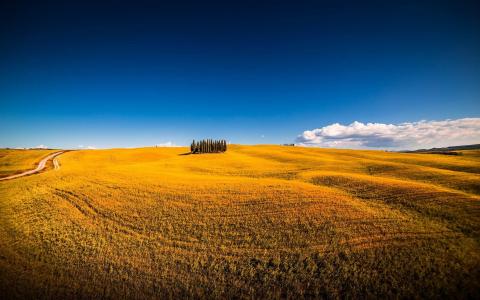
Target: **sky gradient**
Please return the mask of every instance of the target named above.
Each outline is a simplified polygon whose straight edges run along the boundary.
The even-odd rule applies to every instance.
[[[208,1],[169,1],[177,4],[159,1],[3,1],[0,7],[0,147],[30,147],[42,144],[58,148],[76,148],[80,145],[100,148],[145,146],[167,143],[185,145],[195,138],[225,138],[235,144],[294,143],[306,131],[325,127],[335,123],[348,125],[354,122],[385,124],[480,117],[480,2],[476,1],[332,1],[265,1],[212,2]]]

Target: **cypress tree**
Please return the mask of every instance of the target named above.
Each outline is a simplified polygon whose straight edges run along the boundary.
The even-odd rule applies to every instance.
[[[193,140],[190,146],[190,149],[191,153],[216,153],[225,152],[227,149],[227,144],[226,140],[220,139],[221,140],[207,139],[202,139],[204,140],[197,141]]]

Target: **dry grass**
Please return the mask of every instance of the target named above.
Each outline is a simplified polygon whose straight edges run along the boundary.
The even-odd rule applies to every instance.
[[[154,148],[70,152],[59,156],[62,169],[0,183],[0,290],[4,295],[22,297],[160,298],[167,297],[221,298],[235,296],[242,298],[356,297],[436,297],[466,298],[478,296],[480,272],[480,156],[478,151],[466,151],[460,156],[389,153],[374,151],[329,150],[273,146],[233,146],[224,154],[184,155],[186,148]]]

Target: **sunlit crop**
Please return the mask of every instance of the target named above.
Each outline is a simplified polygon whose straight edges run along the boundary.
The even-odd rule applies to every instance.
[[[319,297],[475,297],[480,289],[480,157],[479,151],[464,151],[458,156],[392,153],[373,151],[336,150],[274,146],[232,146],[226,152],[189,155],[187,148],[156,148],[74,151],[60,155],[60,169],[0,183],[0,289],[5,294],[13,296],[117,298],[154,298],[191,296],[197,298],[238,296],[242,298]],[[30,156],[22,167],[31,164]]]

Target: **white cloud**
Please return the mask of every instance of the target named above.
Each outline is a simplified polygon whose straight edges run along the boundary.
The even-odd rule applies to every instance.
[[[341,148],[372,149],[390,149],[394,150],[405,149],[412,149],[440,147],[471,144],[480,143],[480,118],[466,118],[462,119],[437,121],[424,121],[396,124],[370,123],[365,124],[360,122],[355,121],[349,125],[344,125],[337,123],[326,126],[321,128],[305,131],[297,137],[297,143],[306,146],[311,146]]]
[[[86,149],[90,150],[97,149],[97,147],[90,145],[86,146],[82,145],[78,145],[78,148],[81,149]]]
[[[42,144],[37,146],[34,148],[41,149],[45,149],[48,147]]]
[[[170,141],[167,141],[169,142],[157,144],[154,146],[159,147],[177,147],[179,146]]]

